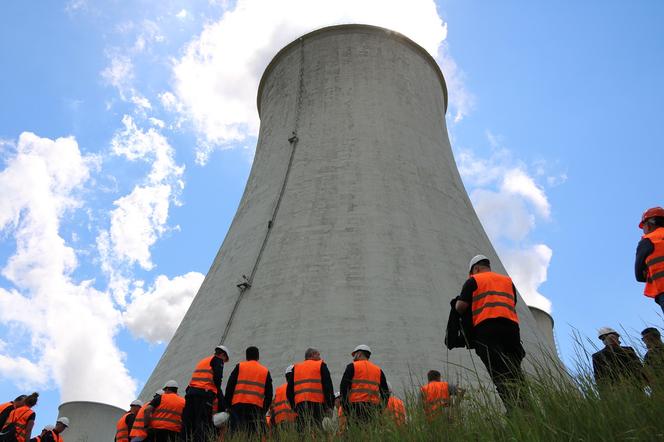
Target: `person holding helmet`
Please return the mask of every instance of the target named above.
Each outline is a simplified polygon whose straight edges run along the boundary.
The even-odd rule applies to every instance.
[[[212,417],[214,413],[225,410],[226,406],[221,386],[223,378],[223,372],[224,364],[229,361],[230,353],[227,347],[223,345],[217,345],[214,350],[214,354],[201,359],[197,364],[195,368],[185,394],[185,405],[182,416],[182,433],[192,440],[203,440],[207,434],[211,434],[214,430]],[[216,399],[218,409],[212,410]]]
[[[493,272],[488,258],[483,255],[475,255],[469,263],[469,277],[464,284],[455,304],[456,311],[462,315],[469,309],[472,315],[472,338],[476,353],[486,367],[502,401],[509,412],[514,406],[521,405],[520,390],[524,377],[521,367],[525,352],[521,344],[518,315],[516,311],[517,293],[512,280],[507,276]]]
[[[641,282],[645,282],[644,295],[648,297],[653,298],[664,313],[664,208],[660,207],[654,207],[647,210],[643,213],[639,227],[643,232],[642,238],[637,246],[635,264],[635,276],[637,281]]]
[[[300,432],[304,431],[305,427],[313,426],[320,428],[324,417],[334,406],[334,389],[328,367],[322,359],[319,350],[309,347],[305,352],[305,360],[294,365],[293,376],[288,379],[287,396],[292,408],[297,414],[297,427]]]
[[[274,398],[271,405],[271,412],[272,422],[275,429],[283,428],[292,425],[296,420],[297,415],[293,410],[287,396],[287,389],[290,382],[292,382],[293,370],[294,365],[291,365],[286,368],[284,375],[287,381],[275,389]]]
[[[639,358],[633,348],[620,345],[620,336],[618,332],[612,328],[608,327],[602,327],[598,329],[598,339],[604,343],[605,347],[592,355],[592,360],[594,376],[598,387],[602,390],[625,381],[640,381],[644,379],[643,367]]]
[[[143,405],[143,402],[137,399],[132,401],[130,405],[130,410],[123,415],[116,423],[116,429],[115,442],[130,442],[129,436],[137,414]]]
[[[381,368],[369,361],[372,352],[369,346],[363,344],[356,346],[351,355],[354,361],[347,365],[340,384],[341,403],[345,414],[349,420],[359,422],[367,422],[377,415],[386,407],[390,394],[385,375]]]
[[[69,419],[66,417],[61,417],[57,419],[55,426],[47,430],[41,433],[39,441],[42,442],[63,442],[63,437],[62,439],[61,433],[65,431],[69,426]]]
[[[173,442],[180,439],[180,435],[182,428],[182,414],[185,404],[185,399],[181,397],[177,394],[179,386],[175,380],[170,380],[164,384],[162,395],[154,397],[145,409],[145,421],[149,434],[148,440],[152,442]]]

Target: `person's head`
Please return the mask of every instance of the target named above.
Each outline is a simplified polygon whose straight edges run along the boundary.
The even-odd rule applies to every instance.
[[[471,276],[482,272],[490,271],[491,269],[489,260],[486,256],[482,255],[476,255],[470,260],[469,265],[469,273]]]
[[[644,234],[648,234],[660,227],[664,227],[664,208],[660,207],[654,207],[647,210],[643,213],[641,221],[639,226],[643,231]]]
[[[604,343],[606,347],[615,347],[620,346],[620,336],[617,331],[609,327],[603,327],[598,330],[598,338]]]
[[[179,387],[178,383],[174,380],[170,380],[165,383],[163,389],[165,393],[177,393]]]
[[[62,433],[69,425],[69,419],[66,417],[60,417],[56,422],[54,429],[54,431],[58,434]]]
[[[223,345],[219,345],[215,347],[215,351],[214,353],[215,357],[221,359],[224,363],[228,362],[229,358],[229,351],[227,347]]]
[[[435,370],[430,370],[427,374],[427,378],[429,382],[440,381],[441,379],[441,374],[439,371]]]
[[[140,409],[143,405],[143,403],[141,400],[137,399],[133,401],[132,401],[130,405],[130,412],[135,415],[137,414]]]
[[[256,346],[251,346],[246,349],[245,354],[247,362],[248,361],[258,361],[259,359],[259,350]]]
[[[39,393],[35,392],[33,392],[33,393],[27,396],[24,400],[24,405],[25,405],[31,408],[35,406],[36,405],[38,401]]]
[[[26,398],[28,396],[24,395],[19,395],[12,401],[14,405],[15,409],[16,408],[23,406]]]
[[[43,428],[41,434],[39,435],[43,437],[47,434],[46,433],[55,429],[55,426],[48,424],[50,425],[47,425]]]
[[[308,348],[305,352],[305,360],[317,360],[315,361],[321,360],[321,356],[319,350],[312,348]]]
[[[371,354],[371,350],[369,346],[362,344],[355,347],[355,348],[351,354],[351,357],[352,355],[354,361],[365,360],[371,359],[370,358]]]
[[[645,344],[649,349],[662,344],[661,335],[658,329],[653,327],[648,327],[641,332],[642,339]]]

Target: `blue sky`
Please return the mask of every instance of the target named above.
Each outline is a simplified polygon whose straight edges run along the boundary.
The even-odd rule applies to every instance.
[[[0,234],[0,392],[6,400],[32,388],[43,393],[38,409],[38,426],[53,421],[60,400],[96,400],[122,405],[141,388],[210,265],[230,223],[250,169],[258,120],[255,111],[256,83],[266,63],[278,49],[301,34],[327,24],[356,21],[390,27],[405,33],[434,54],[442,67],[450,92],[448,129],[464,181],[482,221],[521,292],[533,304],[552,309],[560,351],[566,363],[574,361],[572,330],[592,338],[597,327],[608,324],[634,333],[647,324],[661,325],[661,316],[631,275],[639,216],[645,208],[663,203],[658,153],[662,152],[664,54],[664,6],[658,2],[559,2],[548,4],[478,1],[361,1],[312,2],[220,1],[107,2],[79,0],[33,6],[17,1],[6,3],[0,19],[0,55],[3,67],[0,85]]]

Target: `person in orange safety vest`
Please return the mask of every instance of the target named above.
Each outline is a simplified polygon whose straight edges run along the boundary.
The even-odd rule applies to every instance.
[[[427,374],[428,383],[420,388],[420,400],[423,405],[426,417],[429,421],[442,417],[450,406],[454,397],[460,400],[463,396],[464,390],[455,385],[441,380],[441,373],[436,370],[430,370]]]
[[[121,416],[121,418],[117,421],[116,426],[115,442],[130,442],[130,432],[136,418],[136,416],[143,405],[143,402],[137,399],[130,403],[130,410]]]
[[[8,417],[12,410],[19,407],[24,405],[24,401],[27,396],[25,395],[20,395],[13,400],[0,405],[0,428],[4,427],[4,425]]]
[[[150,403],[146,403],[141,406],[135,418],[130,431],[130,442],[140,442],[148,440],[148,430],[147,423],[145,417],[145,412]],[[161,389],[157,390],[153,398],[154,399],[162,395],[165,392]]]
[[[66,417],[61,417],[57,419],[55,426],[50,426],[50,428],[45,428],[40,435],[38,441],[41,442],[63,442],[64,440],[61,435],[69,426],[69,419]]]
[[[290,365],[285,372],[286,383],[283,384],[276,388],[273,400],[271,406],[272,427],[276,429],[287,427],[295,423],[297,415],[292,409],[287,397],[287,390],[289,379],[292,379],[293,371],[293,365]]]
[[[515,406],[521,405],[520,390],[524,380],[521,363],[526,353],[521,344],[518,315],[516,311],[517,293],[512,280],[507,276],[492,272],[489,259],[483,255],[477,255],[471,259],[469,266],[469,277],[456,300],[455,307],[459,314],[464,314],[468,308],[472,312],[473,340],[476,353],[484,364],[505,406],[509,410]]]
[[[1,429],[2,433],[9,433],[14,432],[15,442],[28,442],[31,437],[31,432],[34,425],[36,414],[32,409],[37,403],[39,395],[36,391],[26,397],[22,406],[16,407],[10,412],[4,425]]]
[[[145,412],[145,422],[148,429],[150,442],[174,442],[179,440],[182,427],[182,414],[185,404],[185,399],[178,395],[178,390],[179,386],[176,381],[170,380],[163,386],[163,394],[154,398],[147,406]]]
[[[347,365],[340,384],[341,403],[345,414],[352,421],[365,423],[381,413],[387,404],[389,397],[389,389],[386,378],[380,367],[369,361],[371,350],[368,345],[359,345],[352,351],[353,362]]]
[[[405,425],[406,421],[406,408],[404,402],[394,394],[392,387],[388,381],[388,387],[390,395],[387,404],[385,411],[397,426]]]
[[[221,386],[223,378],[224,364],[229,361],[230,353],[227,347],[223,345],[217,345],[214,350],[214,354],[201,359],[196,365],[185,395],[185,405],[182,418],[182,433],[191,440],[203,440],[215,431],[212,419],[213,414],[227,409]]]
[[[309,347],[305,352],[305,360],[294,365],[293,376],[288,379],[287,396],[293,410],[297,413],[297,427],[300,432],[311,426],[321,428],[323,419],[334,406],[334,390],[329,369],[321,357],[319,350]]]
[[[245,350],[246,360],[237,364],[229,377],[226,389],[226,400],[230,405],[230,424],[229,429],[230,433],[243,432],[250,435],[257,433],[262,434],[266,431],[265,424],[265,416],[270,407],[273,396],[273,388],[271,376],[269,370],[259,363],[259,348],[251,346]]]
[[[653,299],[661,308],[664,313],[664,208],[660,207],[654,207],[645,211],[639,225],[643,232],[642,238],[637,246],[635,264],[635,276],[637,281],[641,282],[645,282],[644,295]]]

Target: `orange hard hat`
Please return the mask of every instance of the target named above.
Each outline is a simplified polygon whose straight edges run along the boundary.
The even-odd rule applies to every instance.
[[[664,217],[664,208],[658,206],[656,207],[650,208],[648,209],[643,213],[641,221],[639,225],[639,228],[643,228],[643,225],[646,220],[653,217]]]

